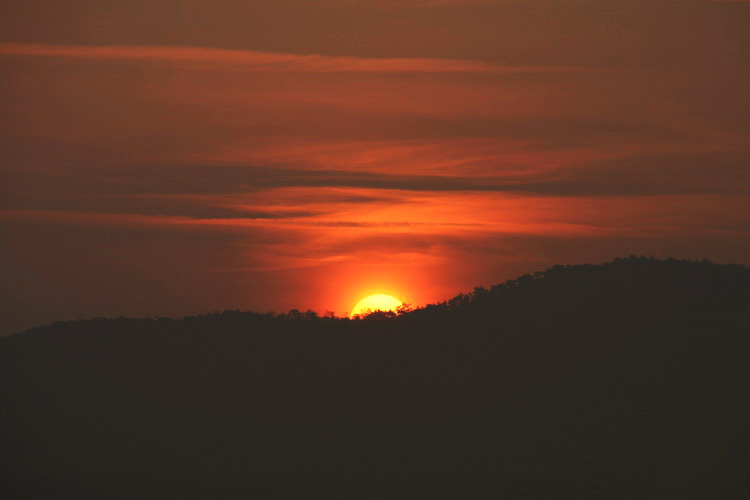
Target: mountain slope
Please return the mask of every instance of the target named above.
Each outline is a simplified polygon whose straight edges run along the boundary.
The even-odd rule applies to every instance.
[[[743,468],[750,440],[746,424],[750,411],[750,270],[737,266],[632,257],[597,266],[559,266],[389,319],[377,314],[358,322],[296,313],[279,317],[235,311],[184,319],[98,320],[61,323],[0,339],[0,369],[2,373],[2,483],[14,498],[60,497],[95,498],[275,497],[284,498],[480,497],[533,498],[744,498],[749,492]]]

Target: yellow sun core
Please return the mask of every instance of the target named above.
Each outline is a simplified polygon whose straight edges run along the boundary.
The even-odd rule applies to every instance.
[[[365,315],[371,312],[380,311],[395,311],[402,305],[401,301],[392,296],[384,294],[375,294],[364,298],[358,302],[352,311],[350,317],[354,317],[360,315]]]

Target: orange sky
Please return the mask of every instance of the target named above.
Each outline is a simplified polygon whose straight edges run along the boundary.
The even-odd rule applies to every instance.
[[[54,320],[104,316],[184,315],[234,308],[281,312],[293,308],[347,312],[364,294],[389,293],[417,306],[559,263],[600,262],[632,253],[750,264],[750,3],[688,0],[474,0],[356,0],[72,1],[29,0],[0,7],[1,138],[0,151],[0,311],[4,334]]]

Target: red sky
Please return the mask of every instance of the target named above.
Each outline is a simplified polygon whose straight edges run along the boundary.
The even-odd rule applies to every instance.
[[[176,316],[234,308],[279,312],[294,308],[345,312],[367,293],[389,293],[418,306],[560,263],[600,262],[634,253],[750,264],[750,3],[688,0],[274,0],[157,1],[28,0],[0,6],[0,238],[0,310],[3,334],[55,320],[105,316]]]

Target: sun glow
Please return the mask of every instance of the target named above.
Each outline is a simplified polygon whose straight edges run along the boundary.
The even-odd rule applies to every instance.
[[[396,311],[399,307],[403,305],[401,301],[390,295],[382,294],[374,294],[360,300],[356,305],[352,311],[350,317],[361,315],[376,311]]]

